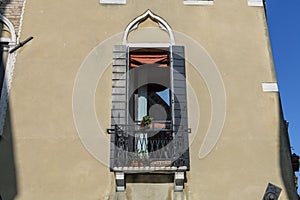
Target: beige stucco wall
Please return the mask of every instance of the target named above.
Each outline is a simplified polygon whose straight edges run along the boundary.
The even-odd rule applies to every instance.
[[[9,166],[5,166],[5,159],[1,159],[1,164],[10,175],[4,176],[11,185],[8,189],[1,185],[0,190],[2,197],[14,197],[19,200],[52,199],[104,199],[109,196],[113,197],[114,179],[108,168],[87,151],[80,139],[73,120],[72,95],[77,74],[86,57],[101,43],[113,35],[123,32],[129,22],[149,9],[167,21],[174,31],[185,34],[203,47],[207,56],[213,61],[223,81],[226,95],[226,117],[222,133],[216,145],[208,155],[201,159],[197,156],[211,122],[212,102],[207,84],[196,66],[187,63],[187,80],[190,85],[188,91],[189,99],[194,93],[197,97],[199,112],[189,100],[189,122],[193,132],[191,136],[191,171],[187,173],[186,194],[189,199],[207,199],[211,200],[226,199],[261,199],[269,182],[283,188],[280,200],[295,199],[295,193],[286,194],[293,189],[283,181],[282,169],[289,169],[288,159],[282,157],[280,152],[289,152],[287,147],[281,148],[280,125],[280,109],[278,93],[263,93],[261,86],[261,82],[276,82],[270,49],[263,7],[247,7],[247,0],[237,0],[227,1],[215,0],[213,6],[184,6],[181,0],[127,0],[127,5],[100,5],[98,0],[90,1],[63,0],[59,1],[42,0],[27,0],[21,37],[34,36],[34,40],[19,50],[10,94],[8,111],[4,134],[9,140],[1,139],[0,147],[9,153],[2,156],[10,159]],[[111,68],[108,67],[99,80],[95,95],[95,110],[100,126],[104,129],[110,127],[111,85]],[[186,45],[186,55],[192,54]],[[92,61],[89,65],[97,65],[97,61]]]

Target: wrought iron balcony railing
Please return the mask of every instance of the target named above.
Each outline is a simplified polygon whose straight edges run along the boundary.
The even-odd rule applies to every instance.
[[[166,167],[168,168],[173,167],[177,168],[178,167],[189,166],[189,161],[184,158],[183,154],[188,153],[188,149],[184,150],[182,147],[183,137],[177,136],[172,129],[172,125],[170,121],[156,121],[151,123],[151,125],[147,127],[138,126],[139,122],[135,125],[125,125],[123,126],[117,125],[112,129],[110,130],[111,136],[111,144],[113,147],[111,153],[111,168],[137,168],[141,167],[146,168],[159,168]]]

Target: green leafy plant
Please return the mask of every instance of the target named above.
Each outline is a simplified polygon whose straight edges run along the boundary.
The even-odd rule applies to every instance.
[[[141,126],[144,127],[149,126],[151,124],[152,120],[152,118],[151,117],[146,115],[147,116],[144,116],[141,122]]]

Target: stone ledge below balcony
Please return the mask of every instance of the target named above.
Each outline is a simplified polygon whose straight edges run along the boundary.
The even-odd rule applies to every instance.
[[[187,171],[188,168],[186,166],[176,167],[155,167],[145,166],[143,167],[115,167],[114,166],[113,171],[117,172],[132,173],[172,173],[180,171]]]

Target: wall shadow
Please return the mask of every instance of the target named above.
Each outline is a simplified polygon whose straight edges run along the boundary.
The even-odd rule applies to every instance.
[[[296,190],[296,186],[294,183],[294,175],[295,175],[293,171],[292,164],[291,155],[292,155],[289,136],[288,129],[288,123],[284,118],[281,101],[280,98],[280,94],[279,97],[279,117],[280,121],[279,125],[280,131],[280,139],[279,143],[280,147],[280,170],[282,178],[284,185],[284,189],[286,190],[288,197],[288,199],[292,200],[296,200],[298,199],[298,195]]]
[[[126,183],[173,183],[174,181],[174,175],[172,174],[127,174],[126,177]]]
[[[13,128],[11,125],[11,117],[10,112],[9,105],[8,103],[5,118],[5,124],[2,131],[3,135],[0,138],[0,200],[14,200],[17,195],[17,181],[15,161],[14,146]],[[11,14],[15,11],[13,10],[11,5],[8,10],[9,5],[13,0],[2,0],[0,3],[0,14],[8,19],[7,15]],[[2,79],[1,80],[1,87],[3,81],[6,63],[6,59],[4,56],[3,49],[1,48],[1,59],[0,57],[1,65],[1,74]],[[0,39],[3,33],[3,27],[1,22]],[[5,43],[1,42],[2,47]],[[18,33],[13,33],[16,34]]]
[[[5,123],[3,130],[3,134],[1,138],[0,139],[0,194],[2,198],[2,200],[14,200],[17,194],[17,183],[16,172],[15,161],[14,146],[13,129],[11,125],[11,120],[10,115],[9,106],[8,106]]]

